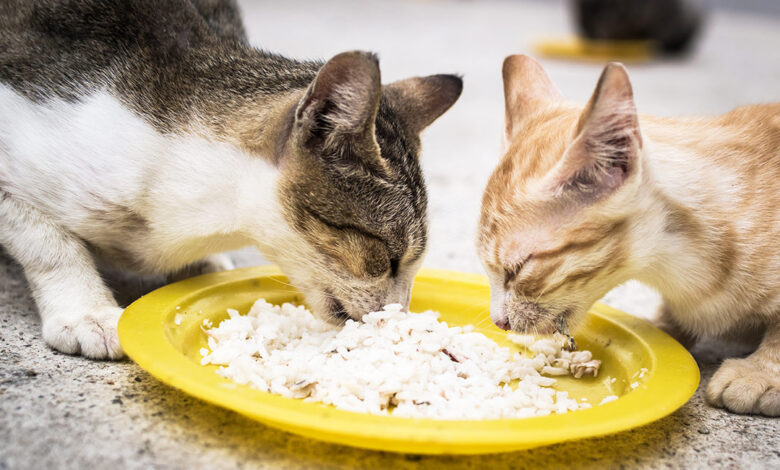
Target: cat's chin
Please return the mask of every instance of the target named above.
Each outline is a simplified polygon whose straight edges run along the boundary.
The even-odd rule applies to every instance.
[[[360,321],[360,318],[355,318],[349,314],[347,309],[342,301],[329,289],[325,289],[315,293],[310,292],[305,295],[313,313],[322,320],[334,325],[343,325],[349,320]]]
[[[530,323],[523,319],[514,320],[510,319],[510,331],[523,334],[544,335],[551,335],[557,331],[555,322]]]

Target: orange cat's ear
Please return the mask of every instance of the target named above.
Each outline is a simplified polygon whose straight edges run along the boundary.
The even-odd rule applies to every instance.
[[[554,185],[559,189],[573,189],[584,195],[597,195],[607,193],[618,187],[636,170],[639,152],[642,147],[642,140],[636,107],[634,102],[632,89],[626,69],[619,63],[610,63],[605,67],[593,95],[579,119],[576,130],[576,137],[553,172],[552,177]]]
[[[519,129],[518,123],[528,114],[533,112],[537,109],[563,99],[562,95],[539,63],[534,59],[525,55],[511,55],[504,60],[502,71],[504,87],[505,105],[505,138],[507,142],[512,140]]]

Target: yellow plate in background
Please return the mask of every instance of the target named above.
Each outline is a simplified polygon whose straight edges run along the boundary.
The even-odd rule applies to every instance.
[[[643,40],[595,40],[576,37],[568,37],[566,38],[550,38],[538,40],[534,44],[535,51],[538,55],[546,57],[569,60],[576,60],[600,63],[612,61],[619,61],[627,63],[636,63],[649,62],[656,54],[654,42]]]
[[[236,384],[215,374],[216,366],[200,366],[200,348],[206,346],[206,336],[201,329],[202,320],[209,318],[215,324],[227,317],[226,308],[234,308],[245,314],[256,299],[263,297],[272,303],[304,300],[276,267],[264,266],[200,276],[161,288],[141,298],[126,309],[119,322],[119,338],[126,353],[141,367],[163,382],[194,396],[278,428],[320,440],[371,449],[426,454],[470,454],[509,451],[613,433],[643,425],[666,416],[687,402],[699,384],[699,369],[690,354],[673,339],[645,321],[597,303],[575,334],[578,346],[592,351],[603,363],[599,378],[578,379],[560,378],[555,388],[569,391],[572,397],[587,399],[594,408],[545,417],[473,421],[450,421],[379,416],[343,411],[329,406],[286,398]],[[509,345],[504,334],[488,320],[489,290],[484,276],[427,269],[423,269],[415,279],[411,305],[412,311],[437,310],[449,325],[477,324],[476,329],[502,344]],[[620,399],[598,407],[603,397],[615,394]]]

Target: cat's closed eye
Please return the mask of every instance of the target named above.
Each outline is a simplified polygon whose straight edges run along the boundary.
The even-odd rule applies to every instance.
[[[504,268],[504,285],[507,289],[511,283],[515,280],[522,270],[525,265],[532,259],[533,254],[526,256],[523,260],[516,264],[509,267]]]
[[[398,273],[400,262],[400,260],[396,258],[391,258],[390,261],[390,273],[391,277],[396,277]]]

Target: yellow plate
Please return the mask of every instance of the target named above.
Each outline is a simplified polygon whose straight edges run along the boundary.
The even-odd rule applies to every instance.
[[[276,267],[266,266],[206,275],[169,285],[144,296],[126,309],[119,322],[119,337],[124,350],[139,365],[161,381],[194,396],[281,429],[324,441],[372,449],[425,454],[470,454],[509,451],[613,433],[643,425],[665,416],[682,406],[691,396],[699,384],[699,369],[690,354],[669,336],[644,321],[597,303],[575,335],[579,347],[589,349],[604,362],[598,378],[576,380],[570,378],[560,379],[556,387],[579,399],[585,398],[595,407],[565,414],[534,418],[473,421],[443,421],[369,415],[339,410],[329,406],[286,398],[235,384],[215,374],[216,366],[201,366],[199,349],[207,344],[200,326],[206,317],[216,324],[227,316],[225,309],[234,308],[245,313],[257,298],[263,297],[273,303],[304,300]],[[412,311],[439,310],[442,319],[451,325],[476,324],[477,329],[502,344],[507,344],[504,333],[489,322],[489,290],[484,276],[427,269],[423,269],[416,278],[411,305]],[[620,399],[598,407],[603,397],[614,394]]]
[[[539,55],[554,58],[587,61],[601,63],[611,61],[619,61],[629,63],[638,63],[650,61],[655,54],[655,46],[651,41],[629,40],[593,40],[582,38],[575,37],[571,38],[557,38],[539,40],[534,45],[535,52]]]

